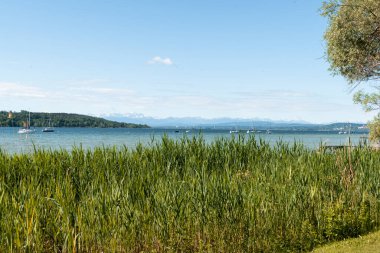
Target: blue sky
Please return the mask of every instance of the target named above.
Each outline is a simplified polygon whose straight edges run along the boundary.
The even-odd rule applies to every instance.
[[[0,4],[0,92],[1,110],[24,110],[50,112],[69,112],[96,115],[119,114],[139,114],[161,118],[172,116],[215,118],[219,117],[266,118],[277,120],[301,120],[318,123],[342,121],[364,122],[372,118],[373,114],[363,112],[359,105],[354,105],[349,87],[343,78],[331,75],[324,54],[325,47],[323,35],[327,25],[326,20],[319,16],[320,0],[277,0],[270,1],[236,0],[130,0],[74,0],[57,1],[43,0],[3,0]]]

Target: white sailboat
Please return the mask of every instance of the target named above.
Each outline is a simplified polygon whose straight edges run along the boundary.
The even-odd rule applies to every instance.
[[[252,121],[252,128],[247,130],[246,132],[247,134],[254,133],[255,133],[254,125]]]
[[[24,128],[18,130],[18,133],[21,134],[30,134],[35,133],[35,130],[34,129],[30,129],[30,113],[29,111],[29,116],[27,121],[28,122],[24,123]]]

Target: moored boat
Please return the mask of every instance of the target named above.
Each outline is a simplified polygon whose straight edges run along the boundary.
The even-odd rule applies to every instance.
[[[23,128],[18,130],[18,133],[21,134],[30,134],[35,133],[35,129],[30,129],[30,113],[29,111],[29,116],[26,122],[24,122],[24,126]]]
[[[42,131],[43,132],[54,132],[55,131],[53,127],[51,127],[51,120],[49,120],[49,126],[44,128]]]
[[[50,127],[47,127],[43,129],[42,132],[54,132],[55,130],[54,129]]]
[[[23,129],[19,129],[18,132],[20,134],[28,134],[35,133],[35,130],[33,129],[21,128]]]

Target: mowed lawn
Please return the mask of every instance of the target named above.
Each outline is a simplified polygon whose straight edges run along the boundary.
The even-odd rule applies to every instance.
[[[380,252],[380,231],[373,233],[357,238],[355,238],[334,243],[317,249],[312,252],[314,253],[352,253],[356,252],[367,253],[376,253]]]

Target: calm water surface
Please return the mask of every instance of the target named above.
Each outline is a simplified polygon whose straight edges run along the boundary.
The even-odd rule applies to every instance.
[[[204,130],[184,130],[164,129],[121,129],[87,128],[55,128],[55,132],[51,133],[43,133],[41,128],[36,128],[35,134],[17,134],[18,128],[0,127],[0,149],[8,153],[25,153],[34,151],[34,147],[48,149],[65,149],[70,150],[76,146],[81,146],[86,149],[90,149],[97,146],[112,146],[134,148],[139,143],[145,145],[149,145],[153,142],[159,140],[165,134],[174,139],[179,139],[185,136],[192,137],[202,135],[206,142],[209,143],[218,138],[232,138],[232,136],[238,134],[230,134],[228,130],[202,129]],[[361,137],[367,136],[362,134],[340,135],[336,133],[327,133],[279,132],[273,131],[271,135],[264,132],[256,134],[254,138],[261,138],[267,141],[273,145],[277,142],[281,140],[288,143],[301,142],[306,146],[310,148],[317,148],[322,143],[329,145],[340,145],[347,144],[350,137],[352,144],[358,144]],[[244,131],[240,134],[248,136]]]

